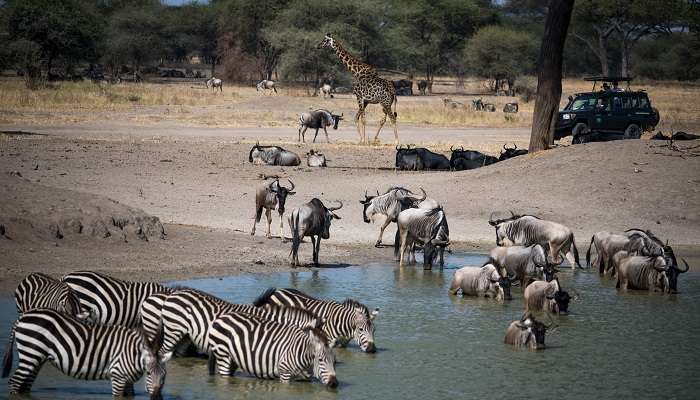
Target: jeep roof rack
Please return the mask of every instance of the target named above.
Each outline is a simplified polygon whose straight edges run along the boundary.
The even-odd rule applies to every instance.
[[[626,82],[628,92],[630,89],[630,82],[634,79],[630,77],[620,77],[598,76],[593,77],[584,77],[584,81],[594,82],[592,91],[595,92],[597,82],[609,82],[613,83],[622,82]]]

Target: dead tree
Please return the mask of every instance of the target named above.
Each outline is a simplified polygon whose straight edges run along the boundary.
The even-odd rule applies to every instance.
[[[529,149],[530,153],[548,149],[553,141],[553,132],[557,119],[561,93],[562,66],[563,50],[574,4],[574,0],[549,0],[548,8],[538,65],[538,84]]]

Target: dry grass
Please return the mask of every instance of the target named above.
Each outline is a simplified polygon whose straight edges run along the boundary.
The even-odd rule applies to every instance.
[[[122,122],[147,125],[165,122],[199,126],[248,127],[295,126],[299,112],[317,108],[327,108],[344,115],[350,121],[358,109],[353,95],[338,95],[334,100],[308,96],[305,89],[281,86],[277,95],[265,96],[251,87],[225,85],[223,93],[213,93],[202,84],[194,82],[162,84],[149,83],[95,84],[89,81],[56,83],[50,87],[34,91],[27,90],[20,79],[1,79],[0,84],[0,123],[71,124],[101,121]],[[466,81],[464,87],[458,89],[448,78],[439,79],[434,87],[435,95],[425,96],[400,97],[397,105],[400,124],[441,127],[529,127],[535,102],[523,103],[512,97],[482,95],[486,89],[483,81],[474,79]],[[661,115],[661,121],[657,129],[667,131],[673,130],[700,131],[700,104],[694,100],[700,95],[700,85],[653,81],[635,83],[633,87],[646,89]],[[591,84],[579,79],[568,79],[563,82],[563,105],[568,95],[591,89]],[[496,113],[471,111],[471,100],[480,97],[496,106]],[[503,104],[513,101],[520,102],[520,112],[515,115],[502,113]],[[379,106],[369,106],[368,111],[368,123],[376,123],[382,115]],[[442,99],[447,97],[466,106],[455,109],[444,106]]]

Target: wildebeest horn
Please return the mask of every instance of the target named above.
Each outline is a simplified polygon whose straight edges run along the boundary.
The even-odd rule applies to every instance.
[[[517,145],[518,144],[514,143],[514,147],[513,150],[517,150]]]
[[[678,268],[677,269],[679,273],[684,273],[688,271],[689,270],[689,266],[685,259],[683,258],[681,258],[682,262],[684,263],[686,267],[685,270],[680,270],[682,269]]]
[[[369,197],[367,193],[367,190],[365,190],[365,195],[364,193],[365,199],[366,199],[370,198]]]
[[[342,201],[338,200],[336,201],[340,204],[339,205],[338,207],[328,207],[326,208],[330,211],[335,211],[340,209],[344,206],[343,205]]]
[[[288,177],[288,182],[290,183],[291,187],[291,188],[287,190],[292,191],[295,189],[295,185]]]
[[[376,189],[376,193],[378,197],[380,195],[378,189]]]
[[[512,210],[509,210],[510,213],[512,218],[516,218],[516,216],[513,212]]]
[[[401,146],[395,146],[396,151],[400,150]]]
[[[453,146],[451,144],[450,149],[451,150],[449,151],[454,152]]]
[[[463,145],[460,146],[460,151],[464,151]]]
[[[491,213],[489,217],[489,222],[490,224],[495,223],[495,220],[493,219],[493,215],[497,213],[495,211]]]
[[[503,149],[507,151],[508,149],[507,150],[505,143],[503,146]]]
[[[271,191],[276,193],[278,191],[279,185],[279,180],[274,180],[270,186],[270,189]]]

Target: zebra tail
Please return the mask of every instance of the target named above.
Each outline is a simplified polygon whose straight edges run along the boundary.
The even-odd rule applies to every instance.
[[[5,353],[3,359],[3,366],[1,378],[7,378],[9,375],[12,367],[13,361],[13,347],[15,339],[15,326],[13,325],[9,340],[5,350]]]
[[[581,268],[580,262],[579,259],[579,253],[575,243],[574,235],[572,232],[570,235],[571,245],[573,248],[574,255],[575,261],[577,267]]]
[[[209,375],[215,375],[216,371],[216,358],[213,352],[209,355],[208,360],[208,371]]]
[[[295,217],[293,213],[293,220],[292,218],[293,226],[291,227],[292,231],[292,246],[290,254],[293,258],[298,254],[298,250],[300,245],[301,239],[298,232],[299,218],[298,212]]]
[[[588,249],[586,253],[586,262],[588,267],[590,267],[590,259],[591,249],[592,249],[595,236],[595,235],[591,237],[591,240]]]
[[[271,297],[276,290],[276,288],[272,287],[266,290],[253,301],[253,305],[256,307],[260,307],[265,305],[268,304]]]

